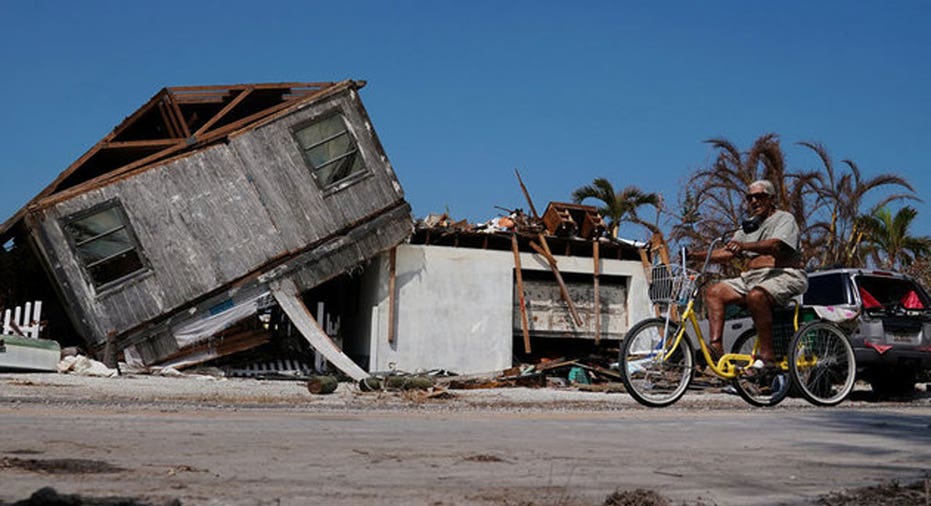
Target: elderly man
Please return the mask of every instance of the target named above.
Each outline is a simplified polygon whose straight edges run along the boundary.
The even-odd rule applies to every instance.
[[[709,286],[705,293],[705,304],[709,319],[710,343],[712,350],[719,357],[724,353],[722,340],[726,304],[746,304],[752,316],[760,341],[757,367],[771,367],[774,360],[772,307],[786,305],[791,298],[804,292],[807,287],[807,276],[802,267],[799,238],[799,227],[794,217],[788,212],[776,209],[774,184],[766,180],[758,180],[749,185],[746,197],[751,219],[760,224],[754,231],[738,231],[727,245],[712,252],[711,261],[721,263],[737,258],[747,258],[746,270],[737,278],[727,279]]]

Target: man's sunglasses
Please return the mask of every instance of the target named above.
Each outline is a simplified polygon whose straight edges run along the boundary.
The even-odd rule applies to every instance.
[[[771,196],[767,193],[751,193],[746,195],[746,199],[749,203],[755,200],[762,200],[767,198]]]

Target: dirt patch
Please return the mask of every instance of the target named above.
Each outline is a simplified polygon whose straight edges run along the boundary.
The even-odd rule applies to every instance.
[[[896,482],[888,483],[851,490],[832,493],[819,499],[815,504],[822,506],[881,506],[893,504],[899,506],[926,506],[931,503],[931,478],[926,478],[911,484],[903,486]]]
[[[479,454],[468,456],[463,458],[464,461],[473,462],[504,462],[504,459],[494,455],[484,454]]]
[[[607,497],[601,506],[710,506],[716,503],[706,503],[700,498],[694,501],[676,503],[653,490],[641,489],[637,489],[632,491],[628,490],[615,492]]]
[[[23,459],[12,457],[2,457],[0,461],[0,469],[13,469],[46,474],[84,474],[111,473],[124,471],[124,469],[102,461],[79,459]]]
[[[809,504],[816,506],[883,506],[891,505],[902,506],[926,506],[931,504],[931,477],[906,485],[901,485],[896,481],[861,488],[835,492],[821,497]],[[602,506],[710,506],[699,498],[694,502],[688,502],[676,503],[653,490],[641,489],[617,491],[606,498]]]
[[[59,494],[54,488],[46,487],[35,492],[27,499],[13,503],[7,503],[0,501],[0,506],[182,506],[179,499],[162,500],[151,500],[144,498],[108,497],[102,498],[86,497],[76,494]]]
[[[618,491],[608,496],[602,506],[671,506],[670,501],[660,494],[652,490],[641,489],[637,489],[632,491]]]

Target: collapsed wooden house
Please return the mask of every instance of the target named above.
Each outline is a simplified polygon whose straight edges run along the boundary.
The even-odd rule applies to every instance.
[[[55,324],[54,338],[82,341],[93,354],[110,359],[127,355],[148,364],[200,362],[266,343],[278,320],[255,318],[271,308],[285,312],[291,324],[336,366],[354,378],[366,375],[320,328],[301,294],[403,242],[412,232],[411,210],[357,93],[365,82],[255,84],[165,88],[121,123],[0,227],[0,243],[16,254],[19,292],[7,298],[46,298],[46,317]]]

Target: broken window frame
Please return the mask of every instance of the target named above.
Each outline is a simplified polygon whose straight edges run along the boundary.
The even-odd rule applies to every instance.
[[[68,216],[62,220],[62,229],[87,282],[99,292],[112,288],[151,271],[151,267],[145,256],[123,206],[118,199],[112,199]],[[113,211],[120,224],[86,239],[78,241],[72,229],[76,223],[101,214]],[[88,246],[122,231],[125,231],[127,247],[100,259],[88,263],[81,251],[86,251]],[[139,267],[133,270],[121,273],[114,277],[101,280],[99,275],[94,274],[94,268],[124,256],[134,253]]]
[[[292,135],[300,148],[304,161],[317,184],[324,190],[331,190],[338,189],[367,175],[369,171],[357,139],[344,115],[338,110],[334,110],[292,127]],[[342,128],[341,132],[319,139],[309,145],[303,143],[300,133],[312,127],[335,118],[339,121]],[[351,149],[330,158],[321,164],[315,164],[310,157],[310,151],[340,139],[345,136]],[[349,155],[354,155],[349,172],[341,177],[328,181],[323,180],[321,175],[325,169],[346,159]],[[358,163],[358,168],[353,169]]]

